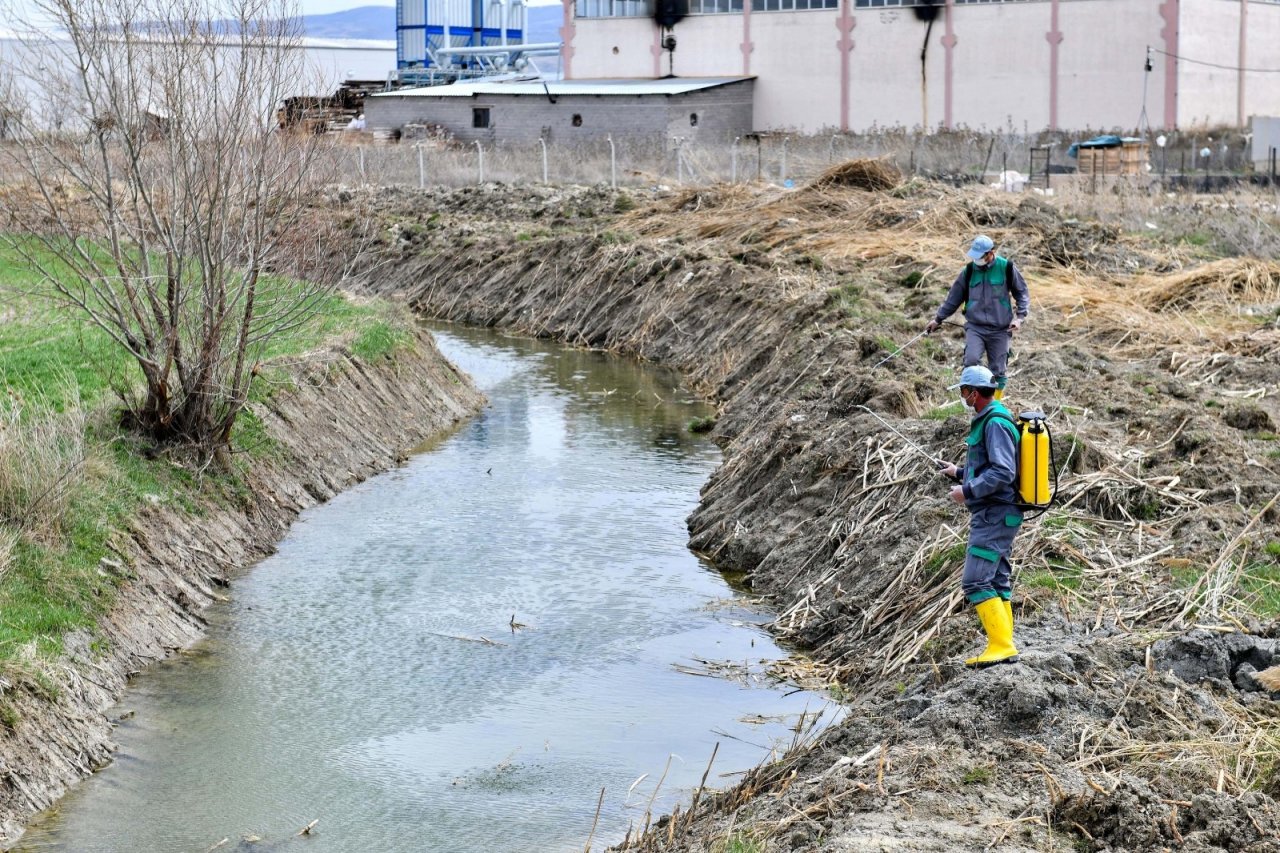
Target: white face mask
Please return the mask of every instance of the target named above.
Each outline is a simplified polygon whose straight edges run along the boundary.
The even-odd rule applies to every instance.
[[[966,414],[972,417],[976,416],[977,412],[976,408],[971,403],[969,398],[962,398],[963,404]]]

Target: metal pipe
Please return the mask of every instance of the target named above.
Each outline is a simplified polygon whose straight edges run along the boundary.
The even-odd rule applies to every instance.
[[[786,180],[787,164],[787,149],[788,137],[784,136],[782,140],[781,165],[780,182],[785,184]]]
[[[467,47],[447,47],[436,51],[437,54],[461,56],[483,54],[545,53],[558,52],[561,48],[561,43],[535,43],[527,44],[508,45],[504,47],[495,46]]]
[[[611,188],[617,190],[616,163],[616,149],[610,133],[607,138],[610,148],[611,174]]]
[[[478,151],[478,184],[484,184],[484,155],[483,148],[480,141],[476,139],[475,143]]]
[[[548,162],[547,147],[544,139],[540,137],[538,140],[541,146],[542,162],[542,179],[544,184],[549,183],[548,176]]]
[[[452,0],[441,0],[441,4],[443,20],[443,34],[440,49],[437,50],[437,54],[452,47],[450,30],[449,9],[449,5]]]
[[[508,13],[508,0],[499,0],[500,16],[500,21],[499,25],[500,33],[500,43],[503,48],[507,47]]]
[[[836,139],[838,138],[837,135],[832,135],[829,142],[829,163],[834,161],[834,151]]]
[[[425,188],[425,163],[424,150],[421,145],[417,145],[418,151],[419,183],[419,188],[421,189]]]
[[[741,137],[735,137],[731,147],[731,183],[737,183],[738,145]]]

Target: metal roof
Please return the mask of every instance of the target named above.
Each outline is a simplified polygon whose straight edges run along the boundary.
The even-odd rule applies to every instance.
[[[496,95],[531,95],[535,96],[588,95],[616,96],[621,95],[673,95],[702,90],[753,79],[755,77],[720,77],[716,78],[668,78],[664,79],[630,78],[560,81],[524,80],[500,81],[460,81],[452,84],[404,89],[376,94],[371,97],[466,97]]]

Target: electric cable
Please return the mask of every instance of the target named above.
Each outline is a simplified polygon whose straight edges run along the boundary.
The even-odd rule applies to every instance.
[[[1179,61],[1231,71],[1243,71],[1247,73],[1280,73],[1280,68],[1253,68],[1229,65],[1193,59],[1148,46],[1149,51],[1163,55]]]

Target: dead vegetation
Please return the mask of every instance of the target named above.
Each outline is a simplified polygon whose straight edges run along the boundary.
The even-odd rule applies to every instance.
[[[1073,214],[1045,200],[949,187],[914,179],[869,191],[873,165],[838,169],[844,179],[795,190],[732,184],[665,194],[589,226],[561,217],[558,232],[523,242],[511,233],[525,227],[470,211],[441,232],[398,247],[397,269],[371,287],[400,293],[430,313],[473,322],[497,323],[677,365],[723,406],[714,433],[727,454],[690,520],[693,547],[725,566],[747,571],[754,589],[778,605],[775,632],[804,647],[857,705],[849,719],[700,807],[627,839],[631,849],[710,849],[745,832],[771,849],[816,849],[828,840],[917,831],[918,850],[951,850],[1014,843],[1038,849],[1160,849],[1187,841],[1205,849],[1264,849],[1280,823],[1273,799],[1280,727],[1260,673],[1277,664],[1275,617],[1280,616],[1279,443],[1280,338],[1275,263],[1258,257],[1205,261],[1191,246],[1169,245]],[[948,501],[926,455],[954,456],[965,425],[945,389],[959,360],[959,335],[948,329],[889,356],[920,332],[961,266],[964,240],[988,232],[1031,281],[1033,318],[1016,341],[1009,400],[1049,412],[1062,488],[1057,507],[1026,525],[1015,547],[1017,631],[1024,664],[972,675],[953,665],[976,635],[958,584],[967,518]],[[486,237],[480,258],[449,246],[450,227]],[[1005,755],[990,786],[949,768],[991,761]],[[1214,670],[1185,665],[1175,644],[1191,636]],[[997,819],[978,827],[953,816],[994,812]],[[859,410],[864,406],[891,420],[900,436]]]

